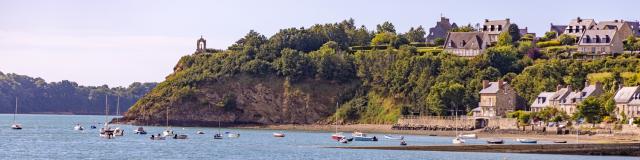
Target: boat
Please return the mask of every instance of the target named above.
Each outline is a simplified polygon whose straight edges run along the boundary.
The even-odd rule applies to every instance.
[[[121,127],[116,126],[116,128],[114,130],[114,136],[124,136],[124,129],[119,128]],[[117,101],[116,116],[119,116],[119,102],[120,98],[118,95]],[[118,124],[118,120],[116,117],[115,121],[116,125]]]
[[[567,141],[563,140],[555,140],[557,141],[553,141],[553,143],[567,143]]]
[[[202,131],[197,131],[196,134],[206,134]]]
[[[176,135],[173,131],[169,125],[169,109],[167,104],[166,111],[166,129],[162,132],[162,136],[165,137],[172,137]]]
[[[90,128],[92,129],[96,129],[98,128],[94,125],[91,125]]]
[[[386,139],[393,140],[402,140],[405,138],[402,136],[396,136],[384,135],[385,140]]]
[[[229,133],[226,135],[230,138],[239,138],[240,136],[240,134],[238,133]]]
[[[165,137],[163,137],[158,134],[158,136],[152,135],[151,135],[150,139],[153,140],[165,140]]]
[[[407,144],[403,139],[400,143],[401,146],[406,146]]]
[[[459,137],[465,139],[477,139],[477,135],[475,134],[460,134]]]
[[[352,134],[354,141],[378,141],[377,137],[374,136],[372,137],[367,136],[365,133],[359,132],[355,131],[357,132],[352,133]]]
[[[186,135],[182,135],[174,134],[173,139],[187,139],[188,136]]]
[[[537,143],[537,140],[531,139],[522,139],[519,138],[515,140],[521,143]]]
[[[117,126],[114,130],[114,136],[124,136],[124,129],[122,129],[118,127]]]
[[[338,132],[337,115],[335,118],[335,124],[334,122],[335,129],[335,133],[332,134],[331,137],[333,140],[340,141],[343,139],[345,139],[345,137],[342,132]],[[339,107],[339,103],[337,101],[336,103],[336,114],[337,112]]]
[[[464,144],[465,142],[465,140],[461,138],[457,137],[453,139],[452,142],[454,144]]]
[[[16,96],[15,106],[15,110],[13,118],[13,122],[11,126],[12,129],[16,130],[20,130],[22,129],[22,125],[16,122],[16,116],[18,112],[18,99]]]
[[[218,133],[216,134],[214,134],[214,139],[223,139],[222,135]]]
[[[427,136],[438,136],[435,134],[430,134]]]
[[[148,133],[144,130],[144,128],[143,127],[139,127],[135,130],[134,131],[135,134],[138,134],[143,135]]]
[[[345,144],[349,142],[349,140],[343,137],[342,139],[338,140],[340,143],[345,143]]]
[[[274,132],[273,135],[275,137],[285,137],[285,134],[284,133],[280,133]]]
[[[103,128],[100,129],[100,134],[99,132],[100,137],[108,139],[112,139],[115,138],[114,135],[114,130],[109,127],[108,118],[108,110],[109,112],[108,105],[108,95],[105,95],[105,122]]]
[[[490,144],[502,144],[505,142],[501,139],[493,139],[491,140],[487,140],[487,143]]]
[[[74,130],[81,131],[85,129],[80,125],[80,124],[76,124],[74,127]]]

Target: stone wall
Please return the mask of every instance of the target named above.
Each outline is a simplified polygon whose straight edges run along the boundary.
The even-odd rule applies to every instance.
[[[452,117],[448,116],[406,116],[398,119],[398,124],[403,125],[429,125],[434,126],[432,125],[445,126],[476,126],[476,118],[469,116],[461,116],[457,118]],[[487,127],[491,128],[510,129],[515,129],[517,128],[516,124],[517,120],[513,118],[486,118],[488,121]]]

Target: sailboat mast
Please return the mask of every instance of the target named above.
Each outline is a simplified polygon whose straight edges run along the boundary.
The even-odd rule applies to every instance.
[[[118,96],[117,99],[117,105],[116,116],[119,116],[120,111],[119,110],[119,106],[120,102],[119,104],[120,96]]]
[[[16,121],[16,115],[18,111],[18,99],[16,95],[15,102],[15,110],[13,118],[14,125]]]
[[[108,95],[105,94],[105,126],[108,126],[108,110],[109,112],[108,105]]]
[[[339,105],[338,101],[336,101],[336,109],[335,116],[336,114],[335,118],[336,116],[335,121],[335,133],[338,133],[338,125],[337,127],[338,123],[337,125],[338,117],[337,116]]]
[[[166,118],[167,116],[166,121],[166,128],[169,129],[169,108],[167,104],[166,111],[167,109],[166,114]]]

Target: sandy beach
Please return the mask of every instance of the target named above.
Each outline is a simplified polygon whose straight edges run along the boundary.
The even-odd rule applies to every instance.
[[[576,136],[575,134],[567,135],[551,135],[529,134],[507,134],[499,133],[477,132],[463,132],[466,133],[476,133],[480,139],[510,139],[523,138],[540,140],[545,141],[557,141],[555,140],[566,141],[569,143],[615,143],[636,142],[640,142],[640,136],[636,135],[616,135],[610,134],[582,135]],[[337,127],[339,132],[350,133],[354,131],[359,131],[369,133],[392,134],[415,135],[431,135],[452,137],[456,135],[454,131],[438,131],[416,130],[392,130],[390,125],[366,124],[356,124],[354,125],[338,125]],[[234,128],[253,129],[291,130],[304,131],[335,132],[337,126],[333,125],[295,125],[287,124],[285,125],[273,125],[251,126],[246,126],[236,127]]]

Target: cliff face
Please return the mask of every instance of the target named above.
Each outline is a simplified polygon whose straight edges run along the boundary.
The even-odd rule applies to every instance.
[[[182,97],[174,98],[167,96],[163,98],[153,97],[145,97],[149,100],[142,100],[126,113],[124,119],[135,124],[146,124],[165,125],[167,109],[169,112],[170,125],[193,126],[217,126],[219,121],[224,125],[252,124],[309,123],[315,123],[324,120],[335,112],[337,98],[355,88],[357,83],[336,83],[320,80],[305,80],[295,83],[290,83],[282,77],[272,76],[261,77],[245,75],[237,75],[232,77],[220,78],[214,81],[207,81],[191,87]]]

